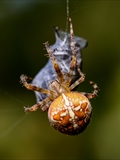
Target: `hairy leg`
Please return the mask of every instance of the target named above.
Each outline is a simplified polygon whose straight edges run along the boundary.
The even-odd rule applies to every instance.
[[[40,88],[31,84],[30,85],[27,81],[29,78],[27,76],[23,75],[20,76],[20,81],[28,90],[32,90],[46,94],[52,95],[51,94],[53,93],[51,91],[46,89]]]
[[[78,65],[77,68],[80,76],[80,78],[73,83],[69,88],[71,90],[72,90],[77,86],[84,81],[85,77],[85,76],[81,71]]]
[[[73,75],[76,65],[77,60],[76,57],[76,51],[75,46],[74,35],[72,22],[70,17],[68,17],[68,18],[70,25],[70,42],[72,53],[72,59],[70,65],[70,71],[68,75],[66,83],[67,87],[69,87],[72,79]]]
[[[26,113],[27,112],[31,112],[36,111],[40,108],[44,111],[46,111],[48,107],[47,104],[48,102],[49,104],[50,98],[48,97],[46,98],[42,101],[41,101],[34,105],[30,107],[24,107]],[[43,106],[47,105],[46,106],[46,107]]]
[[[95,98],[97,95],[99,89],[96,83],[95,83],[91,81],[90,80],[90,84],[93,86],[94,90],[93,93],[90,93],[82,92],[83,96],[84,95],[89,99]]]
[[[57,75],[57,77],[60,83],[61,81],[61,83],[64,82],[64,78],[63,73],[62,73],[60,68],[54,55],[53,54],[52,50],[51,50],[48,42],[44,43],[44,44],[48,53],[49,57],[50,58],[52,62]]]

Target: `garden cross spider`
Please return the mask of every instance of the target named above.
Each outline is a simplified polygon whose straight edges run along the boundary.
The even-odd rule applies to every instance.
[[[72,59],[70,65],[70,70],[69,74],[66,74],[62,72],[52,51],[49,46],[48,42],[44,43],[45,47],[52,62],[54,67],[57,74],[57,79],[53,81],[49,84],[49,90],[47,89],[41,88],[27,82],[29,78],[25,75],[21,75],[20,80],[21,78],[21,82],[28,90],[32,90],[43,93],[49,95],[44,100],[39,102],[31,107],[27,108],[25,106],[25,112],[30,112],[35,111],[40,108],[44,111],[48,110],[48,118],[52,126],[57,130],[65,134],[72,135],[76,135],[84,131],[90,121],[91,114],[92,112],[92,108],[90,102],[88,100],[93,98],[97,95],[98,91],[98,86],[94,82],[90,82],[94,89],[93,93],[80,92],[71,91],[82,82],[84,81],[85,77],[85,76],[81,71],[77,63],[76,56],[76,51],[74,39],[73,27],[72,23],[71,18],[68,18],[70,25],[70,42],[72,53]],[[80,76],[72,85],[71,82],[74,70],[77,65],[78,72]]]

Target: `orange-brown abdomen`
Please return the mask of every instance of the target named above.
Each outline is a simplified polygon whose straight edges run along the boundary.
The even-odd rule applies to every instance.
[[[69,93],[64,93],[62,94],[52,102],[49,108],[48,113],[48,117],[51,124],[55,129],[65,134],[72,135],[76,135],[84,131],[88,124],[89,123],[92,111],[92,108],[90,103],[87,97],[86,98],[83,94],[76,92],[67,92]]]

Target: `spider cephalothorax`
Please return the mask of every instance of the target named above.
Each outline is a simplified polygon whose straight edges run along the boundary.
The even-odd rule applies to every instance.
[[[41,101],[29,108],[25,108],[25,111],[28,112],[35,111],[39,108],[40,108],[44,111],[48,110],[48,117],[51,124],[54,128],[65,134],[72,135],[76,135],[82,132],[87,126],[90,120],[92,109],[89,99],[93,98],[97,95],[98,89],[97,85],[95,83],[91,82],[89,83],[93,85],[94,91],[93,93],[77,92],[71,91],[82,82],[84,81],[85,77],[85,76],[81,71],[78,64],[77,65],[76,53],[76,49],[74,39],[73,27],[72,26],[71,18],[69,18],[70,26],[70,44],[72,52],[72,59],[70,65],[70,70],[68,74],[62,72],[52,51],[47,41],[45,44],[45,46],[49,56],[52,62],[57,75],[57,78],[51,82],[50,81],[49,88],[50,89],[47,89],[41,88],[27,82],[28,77],[24,75],[21,75],[20,79],[23,84],[27,89],[32,90],[43,93],[49,95],[42,101]],[[72,79],[74,71],[76,67],[79,74],[79,78],[73,83],[71,84]]]

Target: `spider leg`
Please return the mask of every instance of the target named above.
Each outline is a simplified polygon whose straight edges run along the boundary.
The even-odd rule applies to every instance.
[[[44,43],[45,46],[49,56],[54,66],[55,72],[56,70],[57,77],[60,83],[61,81],[61,83],[64,82],[64,78],[63,73],[62,73],[60,68],[54,55],[53,54],[52,50],[51,50],[48,42]]]
[[[76,51],[75,46],[74,35],[72,22],[70,17],[68,17],[68,18],[70,25],[70,38],[71,42],[70,42],[72,53],[72,59],[70,65],[70,70],[67,80],[66,84],[69,88],[72,79],[74,70],[76,66],[77,61],[76,56]]]
[[[94,90],[93,93],[90,93],[82,92],[83,96],[84,95],[89,99],[95,98],[97,95],[99,89],[96,83],[95,83],[91,81],[90,80],[90,84],[93,86]]]
[[[50,108],[51,101],[50,101],[47,103],[41,108],[43,112],[47,110],[48,110],[49,106]]]
[[[80,78],[73,83],[69,88],[71,90],[72,90],[77,86],[84,81],[85,77],[85,76],[81,71],[78,65],[77,64],[78,73],[79,71]]]
[[[45,110],[49,107],[47,106],[42,108],[42,106],[46,105],[50,100],[50,98],[48,97],[46,98],[42,101],[41,101],[34,105],[30,107],[25,107],[24,106],[25,112],[30,112],[37,111],[40,107],[43,111],[47,111]]]
[[[50,94],[52,94],[52,91],[42,88],[38,87],[28,83],[28,81],[27,83],[28,77],[25,75],[21,75],[20,77],[20,81],[28,90],[32,90],[46,94],[52,95]]]

